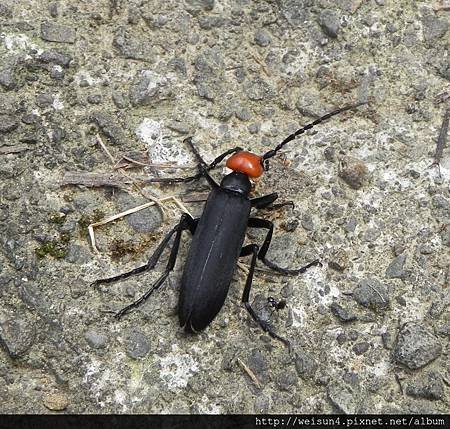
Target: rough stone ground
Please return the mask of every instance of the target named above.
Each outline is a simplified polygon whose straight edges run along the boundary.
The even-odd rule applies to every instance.
[[[180,1],[18,1],[0,1],[0,166],[1,215],[0,296],[0,408],[1,412],[132,413],[184,413],[449,412],[450,164],[450,148],[444,150],[439,171],[431,165],[443,116],[450,100],[449,11],[432,9],[439,1],[382,0]],[[263,333],[239,304],[246,273],[238,269],[223,311],[206,331],[194,337],[180,332],[176,311],[179,279],[187,246],[181,248],[179,261],[167,284],[144,305],[117,322],[111,314],[142,294],[163,269],[167,254],[154,272],[94,290],[91,281],[141,265],[181,214],[174,204],[165,205],[165,219],[155,207],[97,229],[99,255],[90,248],[86,225],[147,201],[129,178],[188,174],[193,170],[135,166],[110,179],[113,164],[96,140],[97,133],[116,162],[125,156],[149,162],[192,166],[193,160],[182,140],[190,134],[207,160],[237,144],[260,153],[273,147],[291,132],[329,110],[360,99],[370,104],[326,122],[286,147],[257,185],[257,195],[278,191],[282,200],[293,200],[296,208],[263,213],[277,225],[269,257],[283,266],[300,266],[318,257],[324,265],[289,278],[259,270],[255,277],[252,299],[262,318],[269,318],[278,333],[292,340],[293,353]],[[203,182],[186,185],[148,185],[140,189],[148,197],[179,196],[185,200],[200,196],[208,189]],[[77,172],[76,181],[103,180],[115,186],[63,185],[68,172]],[[287,300],[287,308],[271,315],[268,297]],[[250,231],[246,240],[262,242],[263,233]],[[185,203],[193,214],[200,214],[202,203]],[[244,365],[253,373],[259,382],[252,381]]]

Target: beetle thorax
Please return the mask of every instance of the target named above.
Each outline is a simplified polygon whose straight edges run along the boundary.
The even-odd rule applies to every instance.
[[[240,193],[245,196],[249,195],[251,188],[251,183],[247,175],[243,173],[239,172],[232,172],[224,177],[221,182],[221,188]]]

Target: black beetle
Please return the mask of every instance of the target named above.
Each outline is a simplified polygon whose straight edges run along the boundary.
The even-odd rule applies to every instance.
[[[185,213],[181,217],[180,221],[164,238],[146,264],[131,271],[109,278],[97,280],[92,285],[117,281],[154,268],[173,235],[175,236],[168,262],[165,271],[144,295],[118,312],[115,317],[120,317],[143,302],[157,289],[161,286],[174,267],[183,230],[189,230],[193,236],[182,276],[178,310],[180,326],[190,332],[198,332],[206,328],[214,319],[224,304],[239,256],[252,255],[250,267],[241,300],[252,317],[268,334],[289,346],[289,341],[275,333],[267,322],[261,319],[250,305],[249,298],[256,261],[259,258],[267,267],[284,274],[299,274],[312,266],[320,263],[316,260],[301,268],[293,270],[280,267],[266,259],[273,232],[273,223],[268,220],[249,216],[252,208],[280,207],[291,202],[272,205],[279,195],[273,193],[262,197],[250,198],[251,180],[260,176],[269,168],[269,160],[286,144],[314,126],[333,116],[365,103],[361,103],[338,109],[323,116],[293,133],[273,149],[260,156],[242,150],[238,147],[229,150],[219,156],[210,164],[206,164],[189,138],[185,140],[192,150],[198,162],[198,174],[185,178],[162,178],[150,179],[149,182],[162,182],[169,183],[193,181],[202,177],[206,178],[212,189],[209,195],[201,217],[196,219]],[[250,244],[242,247],[247,227],[268,229],[267,235],[261,247],[256,244]],[[209,171],[226,157],[232,154],[225,164],[233,171],[222,179],[220,185],[209,175]]]

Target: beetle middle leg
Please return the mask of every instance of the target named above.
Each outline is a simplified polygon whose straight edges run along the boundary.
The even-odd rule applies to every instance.
[[[118,312],[115,317],[119,319],[133,308],[137,307],[145,301],[156,290],[160,287],[173,269],[174,268],[181,238],[182,231],[188,229],[193,234],[195,231],[199,219],[194,219],[189,215],[185,213],[181,217],[180,221],[164,238],[146,264],[130,271],[113,277],[97,280],[92,283],[92,285],[96,286],[103,283],[109,283],[124,279],[154,268],[165,248],[167,247],[170,240],[175,233],[175,236],[170,255],[164,272],[146,293],[138,299]]]
[[[278,197],[278,193],[272,193],[270,194],[259,197],[253,198],[250,201],[253,207],[257,209],[262,209],[275,210],[285,206],[290,206],[294,209],[294,204],[291,200],[276,204],[272,204]]]
[[[311,262],[305,266],[298,269],[289,269],[281,267],[274,263],[266,259],[266,255],[270,245],[273,233],[274,226],[272,222],[268,220],[264,219],[256,218],[249,218],[248,226],[254,228],[261,228],[268,229],[268,232],[262,246],[261,247],[258,254],[258,258],[268,267],[274,270],[283,274],[296,274],[303,273],[309,268],[318,265],[322,265],[318,259]]]
[[[259,326],[273,338],[278,339],[290,348],[291,347],[290,342],[286,339],[280,336],[274,332],[268,322],[261,319],[254,310],[251,305],[249,301],[253,277],[259,250],[259,246],[255,244],[250,244],[242,248],[240,256],[246,256],[252,254],[252,258],[243,293],[242,300],[247,310],[255,321],[259,324]]]

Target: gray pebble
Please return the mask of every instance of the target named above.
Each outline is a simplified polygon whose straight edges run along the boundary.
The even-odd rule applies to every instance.
[[[70,27],[65,26],[56,24],[51,22],[45,22],[41,24],[41,38],[46,41],[56,42],[61,43],[68,43],[73,44],[76,40],[76,33],[74,29]]]
[[[195,16],[204,11],[210,11],[214,8],[215,0],[185,0],[185,6],[187,11],[191,14]]]
[[[389,299],[388,290],[387,286],[382,284],[376,279],[372,279],[364,279],[359,283],[357,287],[353,292],[353,298],[360,304],[366,307],[377,311],[388,309],[390,300]]]
[[[89,95],[87,98],[88,103],[92,104],[97,105],[101,103],[102,99],[101,95],[97,94],[91,94],[93,95]]]
[[[4,3],[0,3],[0,16],[4,17],[5,18],[12,18],[13,16],[13,11],[10,5]]]
[[[137,73],[129,89],[129,96],[132,106],[146,106],[172,96],[170,88],[166,79],[149,70],[142,70]]]
[[[245,84],[244,91],[249,100],[256,101],[260,101],[269,99],[273,97],[274,93],[273,89],[270,84],[265,81],[262,78],[258,77],[250,81]]]
[[[352,388],[346,384],[340,381],[335,381],[330,383],[327,390],[328,396],[332,404],[341,412],[347,414],[353,414],[357,412],[359,405],[360,396],[354,392]]]
[[[107,343],[108,339],[106,335],[100,332],[94,330],[90,330],[85,333],[85,339],[88,344],[91,348],[98,349],[105,348]]]
[[[434,15],[427,15],[422,18],[423,31],[423,35],[426,42],[431,43],[444,36],[447,31],[449,27],[449,24],[446,18],[440,18]]]
[[[268,397],[264,395],[260,395],[255,399],[254,406],[254,412],[259,414],[262,413],[267,413],[269,409],[270,403],[270,401]]]
[[[333,269],[337,271],[343,272],[347,267],[348,269],[349,261],[349,257],[348,253],[344,250],[343,249],[339,249],[335,251],[334,250],[330,257],[329,266]]]
[[[49,74],[51,78],[57,80],[61,80],[64,78],[65,74],[64,70],[59,66],[57,65],[51,68]]]
[[[265,383],[268,378],[268,364],[266,359],[264,355],[258,350],[253,350],[251,354],[248,358],[247,365],[257,376],[261,382]]]
[[[69,66],[71,61],[72,61],[72,57],[56,50],[49,50],[45,51],[40,55],[39,60],[44,63],[50,63],[62,66],[63,67],[67,67]]]
[[[307,352],[302,351],[298,355],[295,360],[295,366],[298,376],[305,380],[309,379],[313,379],[318,368],[318,364],[315,359],[313,355]]]
[[[15,315],[13,319],[9,319],[2,321],[0,319],[0,344],[4,347],[11,358],[18,358],[27,352],[34,343],[36,334],[34,325],[28,322],[25,318]]]
[[[405,390],[407,395],[414,397],[421,398],[429,400],[441,400],[444,395],[444,385],[441,377],[438,372],[431,371],[425,374],[421,374],[416,380],[409,382]]]
[[[283,15],[288,22],[291,26],[296,27],[303,26],[307,20],[309,16],[309,10],[305,6],[305,0],[283,0],[281,3],[281,11]]]
[[[326,35],[333,38],[337,38],[340,27],[340,22],[339,17],[334,11],[330,10],[324,10],[320,15],[319,19],[319,23],[322,29]]]
[[[121,128],[117,124],[117,120],[108,114],[103,112],[98,111],[93,113],[91,117],[93,121],[97,124],[100,129],[110,140],[112,144],[119,145],[123,145],[126,141]]]
[[[314,221],[312,216],[308,214],[304,214],[301,221],[301,226],[307,231],[313,231],[315,227],[314,225]]]
[[[363,240],[364,241],[370,243],[375,241],[380,237],[381,233],[380,229],[376,227],[369,227],[365,232],[362,238]]]
[[[149,341],[145,335],[138,330],[132,330],[134,331],[129,330],[126,334],[124,341],[126,350],[126,354],[133,359],[137,359],[142,358],[146,356],[150,349],[150,345]]]
[[[56,18],[58,15],[58,4],[57,2],[53,2],[48,5],[48,10],[51,17]]]
[[[126,95],[119,91],[113,91],[111,95],[114,103],[117,108],[122,109],[126,108],[128,105],[128,99],[126,96]]]
[[[292,370],[284,370],[278,375],[276,379],[276,383],[278,387],[281,391],[291,391],[296,383],[297,381],[297,377],[294,371]]]
[[[334,162],[335,160],[335,152],[336,152],[334,148],[330,146],[326,148],[325,147],[324,154],[325,159],[331,162]]]
[[[442,347],[438,340],[428,328],[421,324],[416,322],[409,322],[403,325],[398,335],[397,342],[394,351],[394,356],[395,360],[411,369],[417,369],[426,365],[438,357],[442,351]]]
[[[180,134],[187,134],[191,131],[189,126],[186,122],[175,120],[171,120],[173,121],[168,122],[166,126],[170,129],[179,133]]]
[[[255,43],[258,45],[262,47],[266,47],[267,46],[271,43],[271,39],[270,35],[267,31],[263,29],[260,29],[256,31],[254,38]]]
[[[357,319],[356,315],[345,309],[337,303],[333,303],[330,305],[330,309],[333,314],[342,321],[344,322],[348,322],[353,321]]]
[[[448,226],[441,231],[441,236],[442,242],[445,246],[449,246],[450,248],[450,226],[446,225]]]
[[[14,117],[10,115],[0,114],[0,133],[8,133],[12,131],[18,127],[18,123]]]
[[[368,175],[368,170],[364,162],[360,160],[353,158],[348,157],[342,161],[342,168],[339,173],[339,177],[343,179],[351,188],[356,189],[360,189]]]
[[[352,217],[350,217],[347,222],[344,228],[348,233],[353,233],[355,230],[358,223],[356,218]]]
[[[117,50],[120,56],[126,59],[131,59],[149,62],[153,62],[154,58],[153,45],[149,41],[136,36],[127,30],[126,27],[119,27],[116,31],[113,41],[113,45]]]
[[[53,96],[51,94],[43,93],[44,94],[39,94],[36,98],[36,105],[41,108],[46,108],[52,105],[54,100]]]
[[[450,201],[446,198],[441,195],[437,194],[433,196],[431,200],[433,208],[442,209],[448,211],[450,210]]]
[[[407,272],[403,269],[406,259],[406,255],[405,254],[401,254],[398,256],[391,262],[386,270],[385,275],[388,278],[404,278],[407,276]]]
[[[161,226],[162,220],[162,216],[160,211],[156,206],[152,206],[129,215],[125,218],[128,224],[138,233],[145,233],[153,231]],[[120,210],[124,211],[144,203],[141,199],[137,199],[131,195],[125,192],[119,192],[117,195],[117,203]]]
[[[0,85],[6,90],[11,90],[15,88],[17,84],[15,76],[14,68],[12,65],[11,67],[7,67],[0,71]]]
[[[356,355],[361,355],[365,353],[370,347],[370,344],[367,342],[362,342],[355,344],[352,348]]]
[[[221,96],[222,92],[223,82],[225,78],[224,75],[225,64],[224,59],[221,53],[214,49],[207,49],[195,58],[195,71],[194,82],[196,86],[198,95],[203,98],[210,100],[214,100]]]
[[[89,250],[86,246],[82,246],[74,244],[69,244],[65,258],[68,262],[76,264],[84,264],[88,262],[93,258]]]

